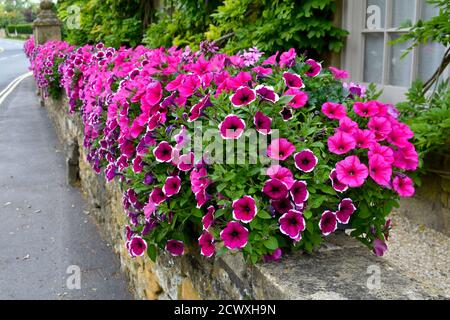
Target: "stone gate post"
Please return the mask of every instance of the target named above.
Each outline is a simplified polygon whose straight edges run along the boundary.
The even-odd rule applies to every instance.
[[[33,23],[33,31],[36,45],[43,44],[48,41],[55,40],[61,40],[61,28],[62,24],[53,11],[53,3],[48,0],[42,0],[40,4],[40,11],[36,19]]]

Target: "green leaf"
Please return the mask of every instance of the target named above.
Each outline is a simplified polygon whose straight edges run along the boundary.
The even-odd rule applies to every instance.
[[[257,216],[262,219],[272,219],[272,216],[267,212],[263,210],[259,210]]]
[[[154,262],[156,262],[156,259],[158,251],[157,247],[155,245],[149,244],[147,248],[147,253],[150,259]]]
[[[271,250],[274,250],[278,248],[278,241],[275,236],[271,236],[271,237],[264,241],[263,243],[265,247]]]

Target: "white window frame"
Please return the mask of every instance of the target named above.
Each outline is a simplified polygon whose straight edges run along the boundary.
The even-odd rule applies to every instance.
[[[365,34],[372,33],[384,33],[384,42],[383,65],[382,78],[383,84],[377,84],[377,88],[383,90],[383,94],[381,98],[387,102],[393,103],[397,103],[405,100],[405,95],[409,87],[396,86],[388,84],[390,51],[392,46],[388,44],[390,38],[389,35],[408,32],[408,29],[389,28],[392,18],[391,4],[393,0],[386,0],[386,11],[387,11],[384,28],[372,30],[366,28],[366,15],[367,0],[344,0],[342,14],[343,28],[349,31],[349,35],[341,57],[341,63],[344,69],[349,70],[352,81],[368,85],[368,83],[363,82],[364,66]],[[412,55],[411,60],[412,67],[411,74],[412,80],[417,79],[418,69],[418,48],[414,48],[410,55]],[[413,24],[417,21],[421,14],[422,9],[421,0],[412,0],[411,2],[416,6]],[[448,67],[444,74],[447,78],[450,74]]]

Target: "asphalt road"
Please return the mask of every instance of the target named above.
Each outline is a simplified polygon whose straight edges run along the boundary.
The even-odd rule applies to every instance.
[[[11,94],[0,105],[0,299],[132,299],[124,275],[121,271],[118,257],[114,255],[109,245],[102,240],[90,216],[85,203],[78,189],[70,187],[66,184],[65,158],[45,109],[40,107],[38,99],[35,95],[36,89],[33,78],[29,77],[19,84]],[[28,63],[20,52],[21,45],[12,41],[0,40],[0,46],[6,50],[0,54],[0,92],[10,81],[27,72]]]
[[[12,81],[19,76],[28,72],[28,67],[29,65],[26,57],[23,51],[23,46],[24,42],[16,40],[0,39],[0,92]]]

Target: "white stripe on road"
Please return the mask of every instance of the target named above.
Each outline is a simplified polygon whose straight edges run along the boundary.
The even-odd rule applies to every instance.
[[[0,106],[4,101],[13,91],[20,83],[20,82],[29,77],[34,73],[31,72],[29,72],[25,74],[18,77],[14,80],[1,92],[0,93]]]
[[[22,56],[24,55],[22,54],[18,54],[10,56],[0,58],[0,61],[7,60],[5,59],[12,58]]]
[[[1,46],[0,48],[0,52],[1,54],[4,50]]]

